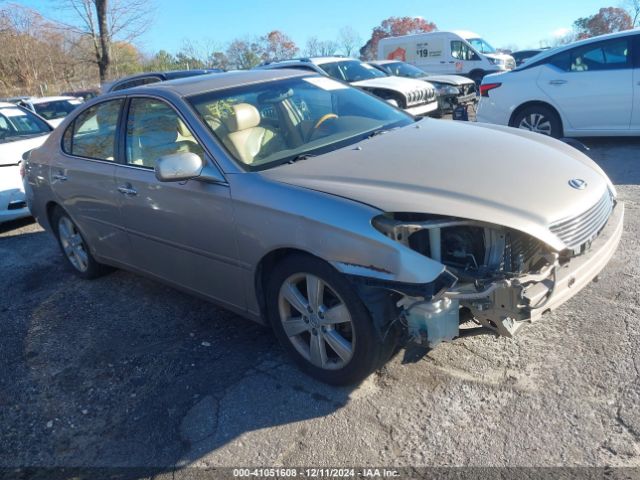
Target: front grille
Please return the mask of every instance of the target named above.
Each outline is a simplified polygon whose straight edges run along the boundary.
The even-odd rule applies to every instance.
[[[558,236],[569,249],[574,249],[594,239],[599,232],[605,225],[613,210],[614,202],[608,189],[603,196],[597,203],[580,215],[554,223],[549,227],[551,232]]]
[[[435,98],[435,91],[432,89],[421,89],[412,91],[407,94],[407,105],[418,105],[429,102]]]

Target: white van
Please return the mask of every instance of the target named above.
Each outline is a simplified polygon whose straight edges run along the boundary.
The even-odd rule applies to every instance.
[[[378,45],[378,60],[399,60],[412,64],[428,73],[465,75],[473,79],[478,85],[485,74],[515,69],[515,60],[509,55],[497,53],[485,40],[473,32],[461,31],[453,32],[440,31],[436,32],[424,33],[395,37],[382,38]]]

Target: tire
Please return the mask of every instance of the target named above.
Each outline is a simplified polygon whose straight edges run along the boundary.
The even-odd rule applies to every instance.
[[[512,127],[524,129],[556,138],[561,138],[563,129],[561,121],[556,112],[550,108],[543,105],[533,105],[522,110],[515,115],[511,123]]]
[[[475,82],[476,86],[476,89],[479,89],[479,87],[485,75],[485,72],[481,70],[477,70],[470,72],[469,77],[471,79]]]
[[[349,385],[361,381],[378,368],[388,359],[390,350],[389,343],[396,338],[391,335],[385,342],[377,332],[368,310],[346,278],[325,262],[317,258],[301,254],[296,254],[285,258],[271,272],[266,289],[267,314],[278,340],[302,371],[323,382],[334,385]],[[322,292],[321,296],[311,294],[308,287],[319,286],[319,288],[310,290]],[[320,298],[320,302],[313,299]]]
[[[75,223],[65,211],[58,207],[53,212],[51,218],[51,224],[64,257],[71,268],[79,277],[86,279],[92,279],[103,275],[111,271],[111,268],[97,262],[91,253],[87,243]]]

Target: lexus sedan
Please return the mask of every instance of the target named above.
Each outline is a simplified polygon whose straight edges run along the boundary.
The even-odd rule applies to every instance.
[[[116,267],[146,275],[212,301],[253,320],[271,325],[278,339],[304,371],[327,383],[348,384],[361,380],[386,361],[399,344],[417,343],[429,348],[480,329],[508,336],[569,299],[591,281],[612,257],[622,234],[623,208],[609,179],[590,159],[563,143],[532,133],[500,127],[415,118],[369,94],[325,76],[287,69],[233,72],[158,83],[100,96],[75,110],[27,160],[28,202],[38,221],[55,236],[69,265],[78,275],[89,280]]]

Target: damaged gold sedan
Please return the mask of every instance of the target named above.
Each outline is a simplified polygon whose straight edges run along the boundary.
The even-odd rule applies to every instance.
[[[430,347],[469,333],[468,325],[512,337],[522,325],[561,305],[594,278],[614,254],[622,232],[624,208],[606,174],[582,153],[554,139],[516,129],[416,118],[364,92],[325,77],[293,70],[264,70],[211,75],[150,85],[100,96],[74,112],[26,162],[27,199],[34,217],[56,236],[71,268],[86,279],[105,273],[108,266],[135,271],[204,297],[248,318],[271,325],[285,349],[306,372],[327,383],[347,384],[359,381],[384,363],[399,344],[416,343]]]

